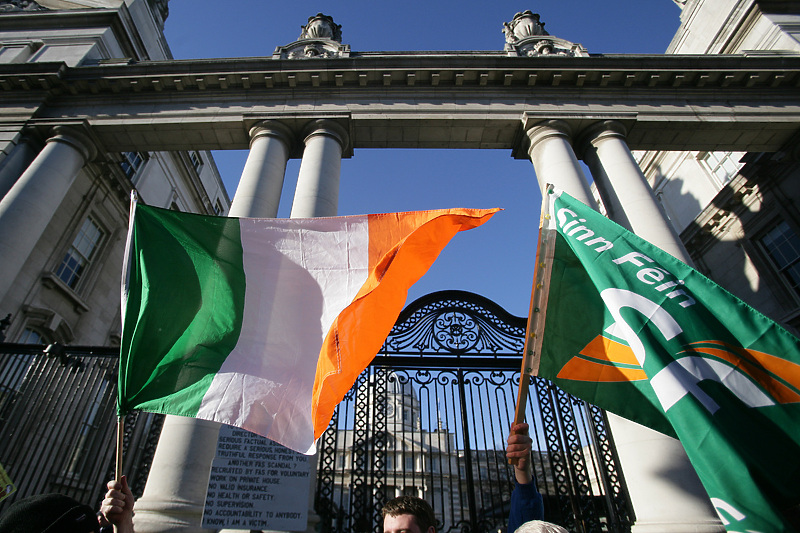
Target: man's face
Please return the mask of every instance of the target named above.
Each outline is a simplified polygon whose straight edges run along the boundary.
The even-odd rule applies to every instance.
[[[387,515],[384,519],[383,533],[435,533],[435,529],[431,527],[425,532],[422,531],[416,521],[414,516],[410,514],[404,514],[395,516]]]

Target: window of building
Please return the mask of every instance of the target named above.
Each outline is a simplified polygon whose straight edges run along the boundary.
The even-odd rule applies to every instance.
[[[762,236],[759,240],[759,244],[782,279],[796,295],[800,297],[800,237],[786,221],[780,221]]]
[[[742,165],[738,160],[741,154],[737,152],[708,152],[702,155],[701,160],[706,166],[711,173],[718,181],[722,185],[727,184],[739,171]]]
[[[30,328],[25,328],[20,336],[18,340],[19,343],[28,344],[46,344],[46,342],[43,335],[36,331]]]
[[[193,165],[194,169],[199,173],[203,163],[202,159],[198,151],[190,151],[189,155]]]
[[[136,175],[145,162],[145,155],[141,152],[122,152],[122,161],[120,162],[120,166],[125,174],[129,179],[133,180]]]
[[[90,216],[84,222],[81,228],[56,271],[56,275],[71,288],[75,288],[86,271],[94,257],[96,252],[103,240],[105,233]]]
[[[220,200],[218,199],[217,199],[214,205],[214,209],[215,215],[219,216],[223,214],[224,209],[222,204]]]

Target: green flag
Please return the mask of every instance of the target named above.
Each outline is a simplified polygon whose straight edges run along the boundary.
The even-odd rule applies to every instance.
[[[545,195],[530,324],[528,371],[552,380],[566,391],[614,413],[680,439],[727,531],[767,533],[796,530],[800,496],[800,341],[775,323],[685,264],[564,193],[550,188]]]

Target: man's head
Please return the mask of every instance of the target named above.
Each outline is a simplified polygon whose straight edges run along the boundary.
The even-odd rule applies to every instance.
[[[18,501],[8,507],[0,519],[0,533],[94,533],[99,532],[99,523],[93,510],[71,498],[60,494],[49,494],[30,497]]]
[[[523,523],[514,533],[568,533],[567,530],[560,526],[546,522],[536,520]]]
[[[411,496],[400,496],[386,503],[382,510],[382,514],[384,521],[384,533],[435,533],[435,517],[432,508],[425,500]]]

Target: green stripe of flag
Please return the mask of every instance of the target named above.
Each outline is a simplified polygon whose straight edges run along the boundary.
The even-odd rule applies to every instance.
[[[125,302],[119,381],[120,401],[119,412],[123,414],[135,409],[194,417],[209,385],[239,338],[244,308],[245,284],[239,220],[232,218],[195,216],[138,204],[135,209],[134,224],[130,235],[127,283],[128,294]],[[192,223],[185,224],[188,216]]]

